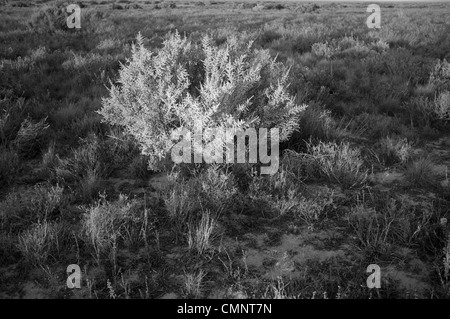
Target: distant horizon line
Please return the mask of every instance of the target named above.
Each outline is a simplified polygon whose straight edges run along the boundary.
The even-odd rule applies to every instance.
[[[450,4],[450,0],[285,0],[283,1],[289,2],[365,2],[375,3],[380,2],[404,2],[419,3],[423,2],[427,3],[432,2],[446,2]],[[272,2],[276,2],[276,0],[275,1]],[[283,2],[282,1],[278,1],[281,2]]]

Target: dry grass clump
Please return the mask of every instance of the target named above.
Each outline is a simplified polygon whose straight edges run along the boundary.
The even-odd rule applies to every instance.
[[[61,230],[60,224],[52,223],[45,221],[36,224],[19,235],[17,247],[24,257],[26,262],[34,266],[45,266],[49,257],[52,257],[52,252],[59,252],[59,237]]]
[[[435,185],[437,182],[437,178],[436,174],[435,167],[431,159],[427,157],[422,157],[410,162],[406,169],[405,176],[407,180],[412,186],[425,187],[429,187]]]
[[[66,205],[66,198],[64,194],[64,188],[58,185],[54,186],[46,184],[37,184],[37,185],[14,191],[9,193],[4,200],[0,202],[0,216],[5,224],[12,229],[16,230],[35,222],[48,220],[54,214],[61,210]]]
[[[394,164],[399,163],[403,164],[407,162],[411,155],[412,150],[412,146],[410,142],[406,138],[392,137],[387,137],[380,140],[377,146],[377,152],[380,157],[385,165],[390,165]]]
[[[353,148],[347,143],[343,143],[337,144],[333,142],[327,143],[321,142],[316,145],[309,144],[308,146],[310,154],[314,157],[314,159],[322,174],[331,181],[339,184],[347,188],[360,187],[367,181],[367,169],[364,168],[364,162],[361,156],[359,149]]]
[[[126,196],[121,194],[118,200],[113,202],[108,201],[103,194],[98,201],[92,205],[84,208],[85,212],[83,216],[82,226],[87,239],[94,251],[98,264],[105,253],[110,253],[115,262],[116,249],[124,244],[129,247],[137,243],[142,239],[141,232],[144,222],[143,218],[138,212],[139,207],[137,200],[131,200]]]

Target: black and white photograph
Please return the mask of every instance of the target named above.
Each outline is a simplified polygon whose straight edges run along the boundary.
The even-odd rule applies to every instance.
[[[227,316],[246,314],[282,316],[284,305],[298,309],[306,299],[450,299],[450,69],[450,0],[395,1],[205,0],[0,0],[0,299],[148,299],[154,307],[165,307],[162,315]]]

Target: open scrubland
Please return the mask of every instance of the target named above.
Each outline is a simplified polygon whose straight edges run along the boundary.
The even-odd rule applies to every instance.
[[[367,3],[215,1],[77,1],[81,8],[81,29],[67,29],[65,8],[70,2],[10,0],[0,4],[0,297],[5,298],[444,298],[450,297],[450,175],[450,5],[444,2],[404,3],[381,3],[381,29],[367,28]],[[200,118],[211,127],[250,125],[281,128],[280,165],[276,175],[258,174],[261,164],[173,164],[167,154],[171,144],[169,133]],[[68,289],[66,268],[73,263],[81,268],[81,289]],[[381,288],[368,289],[366,268],[373,263],[381,267]]]

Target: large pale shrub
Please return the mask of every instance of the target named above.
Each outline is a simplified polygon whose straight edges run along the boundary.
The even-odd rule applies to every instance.
[[[109,97],[103,99],[103,107],[99,112],[107,122],[124,127],[140,144],[143,154],[149,156],[151,169],[157,169],[164,160],[168,160],[171,148],[177,140],[172,136],[181,126],[191,132],[203,127],[203,143],[211,140],[212,134],[208,133],[208,129],[243,129],[249,127],[280,128],[280,141],[286,140],[298,126],[299,116],[306,106],[295,105],[293,97],[287,93],[287,68],[270,57],[268,50],[259,50],[253,47],[251,42],[240,39],[236,36],[230,36],[223,45],[217,46],[211,37],[205,35],[200,43],[196,43],[176,33],[168,36],[160,50],[153,52],[143,47],[143,38],[138,34],[137,45],[133,46],[131,59],[121,68],[117,84],[112,85]]]

